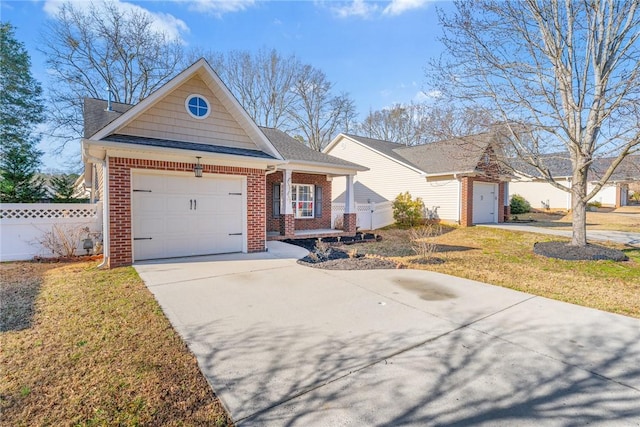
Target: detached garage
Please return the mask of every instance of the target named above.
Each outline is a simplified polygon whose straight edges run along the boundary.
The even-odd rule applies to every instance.
[[[366,204],[392,201],[401,193],[408,192],[414,197],[420,197],[423,201],[429,217],[466,226],[475,224],[504,222],[505,198],[506,183],[511,177],[503,172],[496,157],[500,146],[499,134],[488,132],[465,137],[414,146],[409,146],[355,135],[341,134],[326,147],[325,153],[366,166],[369,170],[358,173],[354,190],[356,203]],[[345,198],[346,179],[333,179],[334,201],[341,203]]]

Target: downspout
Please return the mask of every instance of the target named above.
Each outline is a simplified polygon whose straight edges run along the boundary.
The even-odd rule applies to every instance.
[[[278,171],[278,167],[275,165],[270,165],[269,167],[268,165],[265,174],[265,186],[266,184],[266,176],[267,176],[274,173]],[[266,223],[265,224],[265,241],[264,245],[265,251],[269,252],[268,251],[268,245],[267,247],[268,240],[266,234]],[[266,221],[266,219],[265,218],[265,223]]]
[[[458,174],[454,174],[454,179],[456,179],[458,183],[457,190],[457,199],[458,223],[460,226],[461,222],[461,209],[462,183],[458,176]]]
[[[82,153],[84,158],[95,164],[101,164],[103,169],[103,181],[104,185],[103,192],[103,217],[102,221],[103,229],[103,261],[98,266],[98,268],[103,268],[108,264],[110,246],[109,245],[109,231],[108,212],[109,190],[108,162],[104,159],[100,159],[96,157],[88,155],[83,146]],[[92,191],[95,191],[95,185],[92,181]]]

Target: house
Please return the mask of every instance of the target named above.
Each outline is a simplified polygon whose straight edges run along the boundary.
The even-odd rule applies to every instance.
[[[497,159],[499,147],[497,133],[487,133],[417,146],[405,146],[390,142],[348,134],[340,134],[325,148],[324,153],[366,166],[369,170],[358,174],[354,185],[345,179],[333,179],[333,191],[337,201],[341,201],[348,186],[353,188],[356,203],[391,201],[399,194],[408,191],[414,197],[422,197],[428,216],[469,227],[474,224],[504,222],[507,204],[506,200],[508,175],[504,174]]]
[[[300,232],[313,236],[328,232],[330,219],[331,179],[342,176],[352,177],[365,168],[354,163],[312,151],[280,131],[258,127],[207,63],[202,58],[135,106],[87,98],[84,107],[85,133],[82,143],[85,179],[93,200],[102,200],[104,208],[103,244],[106,263],[112,267],[150,259],[236,252],[266,251],[267,231],[275,238],[294,237]],[[344,233],[355,233],[355,212],[351,206],[344,213]]]
[[[510,194],[517,194],[525,198],[534,209],[571,210],[571,194],[548,183],[542,176],[538,170],[522,161],[511,161],[509,166],[514,170],[514,178],[510,185]],[[618,167],[608,181],[596,194],[591,200],[607,207],[616,207],[627,206],[629,199],[629,185],[640,182],[640,156],[632,155],[626,157]],[[542,156],[542,162],[557,183],[569,189],[572,181],[572,167],[568,153],[551,153]],[[592,192],[594,184],[604,173],[614,159],[610,158],[601,158],[594,161],[589,173],[587,191]]]

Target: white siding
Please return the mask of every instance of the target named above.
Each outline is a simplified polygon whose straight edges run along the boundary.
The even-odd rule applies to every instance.
[[[458,199],[459,195],[459,181],[455,179],[438,180],[429,182],[417,172],[370,149],[347,139],[338,142],[328,154],[368,167],[370,171],[358,172],[355,180],[392,202],[399,193],[409,191],[413,197],[421,197],[429,210],[438,207],[438,215],[441,219],[449,221],[459,221]],[[332,193],[335,198],[339,196],[345,191],[345,178],[333,178]],[[363,203],[367,202],[366,194],[361,195],[356,191],[356,202]]]
[[[127,135],[183,141],[252,149],[257,149],[257,147],[216,96],[198,76],[194,76],[164,98],[118,132]],[[204,96],[209,102],[211,110],[209,116],[204,119],[196,119],[188,114],[185,107],[185,101],[190,94],[199,94]]]
[[[602,187],[600,191],[589,201],[593,202],[598,201],[604,206],[615,207],[616,201],[616,184],[610,184]],[[588,192],[592,191],[594,187],[592,184],[588,184]]]
[[[509,183],[509,196],[517,194],[525,198],[531,205],[535,209],[543,209],[547,208],[554,209],[570,209],[570,194],[545,182],[533,181],[513,181]],[[562,185],[569,186],[568,182],[562,182]]]

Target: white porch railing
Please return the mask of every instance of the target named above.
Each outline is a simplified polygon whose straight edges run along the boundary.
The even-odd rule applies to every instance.
[[[361,230],[374,230],[394,223],[392,201],[379,203],[368,203],[364,204],[358,203],[355,204],[357,220],[357,227]],[[336,222],[341,223],[344,212],[344,203],[332,203],[332,228],[336,228]]]
[[[35,203],[31,204],[23,203],[0,204],[0,261],[8,261],[29,260],[37,256],[50,257],[55,256],[41,244],[47,234],[54,232],[54,226],[58,226],[62,230],[77,230],[88,227],[94,241],[98,235],[101,240],[102,224],[102,203],[93,204],[61,204],[55,203],[47,204]],[[85,253],[81,240],[78,240],[75,254],[80,255]],[[80,239],[85,239],[87,233],[80,233]]]

